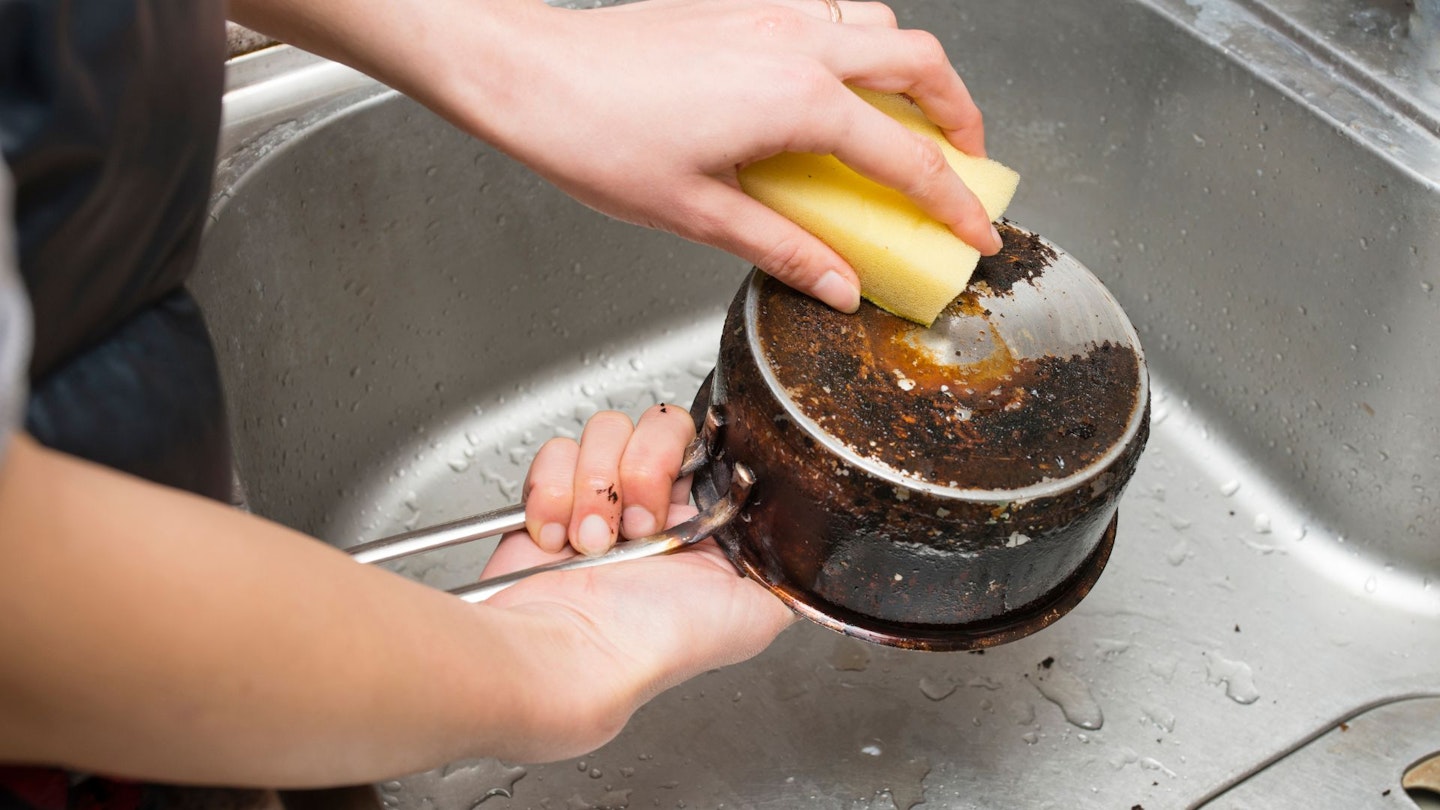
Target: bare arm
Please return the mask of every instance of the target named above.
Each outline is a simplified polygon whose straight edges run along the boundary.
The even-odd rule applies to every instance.
[[[784,281],[844,311],[859,306],[855,271],[819,239],[739,191],[736,168],[784,151],[831,154],[877,182],[899,189],[967,242],[991,254],[1001,245],[980,202],[950,169],[935,146],[858,99],[845,84],[911,95],[961,150],[984,154],[982,117],[937,40],[927,32],[898,29],[892,11],[880,3],[842,2],[846,22],[833,24],[821,0],[656,0],[581,11],[550,7],[537,0],[231,0],[235,20],[363,70],[416,98],[470,133],[506,151],[585,204],[623,220],[669,231],[740,255]]]
[[[589,751],[617,733],[634,708],[663,686],[696,672],[754,654],[789,621],[784,608],[720,561],[688,582],[682,573],[675,606],[653,588],[697,561],[656,560],[682,567],[618,572],[629,582],[607,603],[604,577],[550,577],[538,587],[564,594],[580,589],[579,608],[537,602],[518,587],[506,606],[474,606],[383,571],[356,564],[345,555],[297,532],[204,499],[150,484],[40,447],[26,437],[14,438],[0,475],[0,739],[0,761],[48,763],[126,776],[180,782],[305,786],[380,779],[468,756],[493,755],[516,761],[552,759]],[[665,627],[634,638],[603,632],[604,611],[627,598],[659,607]],[[740,605],[755,615],[716,612],[716,626],[693,627],[675,617],[711,585],[721,609]]]
[[[381,773],[403,773],[467,751],[505,751],[504,730],[543,721],[517,683],[546,677],[545,640],[564,628],[477,608],[382,571],[354,564],[343,554],[298,533],[207,500],[151,484],[51,451],[17,436],[0,476],[0,645],[8,662],[0,671],[0,759],[53,763],[147,778],[284,785],[371,778]]]

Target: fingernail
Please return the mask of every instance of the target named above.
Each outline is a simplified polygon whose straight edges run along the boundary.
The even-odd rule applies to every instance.
[[[645,508],[638,506],[630,506],[623,511],[622,523],[626,536],[633,539],[646,536],[653,533],[657,529],[655,517]]]
[[[548,550],[559,550],[564,546],[566,539],[566,527],[559,523],[547,523],[541,527],[539,540],[542,547]]]
[[[992,224],[991,232],[994,246],[995,246],[997,251],[1003,248],[1003,240],[999,232],[997,227]]]
[[[597,555],[603,553],[608,549],[611,539],[610,530],[606,521],[601,516],[592,514],[583,519],[580,525],[577,538],[579,550],[586,555]]]
[[[826,272],[812,288],[812,295],[836,310],[846,313],[854,313],[859,309],[860,293],[858,287],[834,270]]]

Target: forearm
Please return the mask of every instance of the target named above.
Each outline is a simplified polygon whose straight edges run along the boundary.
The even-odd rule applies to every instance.
[[[469,755],[527,753],[506,737],[523,727],[530,745],[563,733],[546,722],[533,700],[546,699],[545,678],[555,676],[568,639],[564,625],[521,611],[476,607],[380,570],[355,564],[343,554],[298,533],[219,504],[140,481],[39,447],[16,437],[0,474],[0,670],[0,760],[40,762],[159,780],[298,786],[382,778]]]
[[[936,145],[861,100],[848,87],[909,95],[961,151],[984,155],[983,118],[936,38],[924,32],[900,30],[885,4],[842,0],[844,24],[833,23],[823,2],[660,0],[573,11],[532,0],[231,0],[233,18],[365,72],[420,101],[455,125],[515,158],[586,205],[621,220],[658,228],[732,252],[791,285],[849,313],[859,305],[858,279],[844,258],[816,236],[740,191],[738,168],[786,151],[831,155],[874,182],[900,190],[925,213],[948,226],[958,238],[989,253],[1001,246],[986,209],[947,164]]]
[[[495,143],[495,135],[487,129],[494,120],[480,112],[506,106],[506,100],[523,82],[525,65],[538,57],[531,53],[534,40],[554,11],[541,0],[399,0],[390,3],[371,0],[230,0],[229,15],[232,20],[301,48],[358,69],[413,97],[473,134]],[[450,91],[466,87],[465,108],[460,106]]]

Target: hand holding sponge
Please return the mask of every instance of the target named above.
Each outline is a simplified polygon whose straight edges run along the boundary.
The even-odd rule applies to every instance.
[[[739,182],[746,193],[810,231],[842,256],[859,274],[862,295],[885,310],[927,326],[965,287],[979,259],[979,251],[960,240],[946,225],[930,217],[901,193],[865,178],[832,156],[786,152],[740,169]],[[977,196],[993,222],[1003,214],[1018,186],[1019,174],[997,162],[961,153],[909,98],[855,89],[858,96],[914,131],[936,141],[953,170]]]

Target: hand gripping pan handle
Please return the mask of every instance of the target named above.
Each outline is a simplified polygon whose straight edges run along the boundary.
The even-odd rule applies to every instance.
[[[560,561],[515,572],[454,589],[450,592],[469,602],[479,602],[525,578],[543,572],[573,570],[669,553],[704,539],[733,520],[743,506],[754,481],[752,472],[742,464],[735,464],[728,494],[696,516],[670,529],[639,539],[618,543],[604,554],[592,557],[579,555]],[[387,537],[350,548],[347,552],[360,563],[376,564],[461,544],[523,528],[525,524],[525,504],[521,503],[443,524]],[[710,449],[722,424],[718,414],[712,410],[707,413],[701,432],[686,450],[680,472],[682,477],[696,471],[708,460]]]

